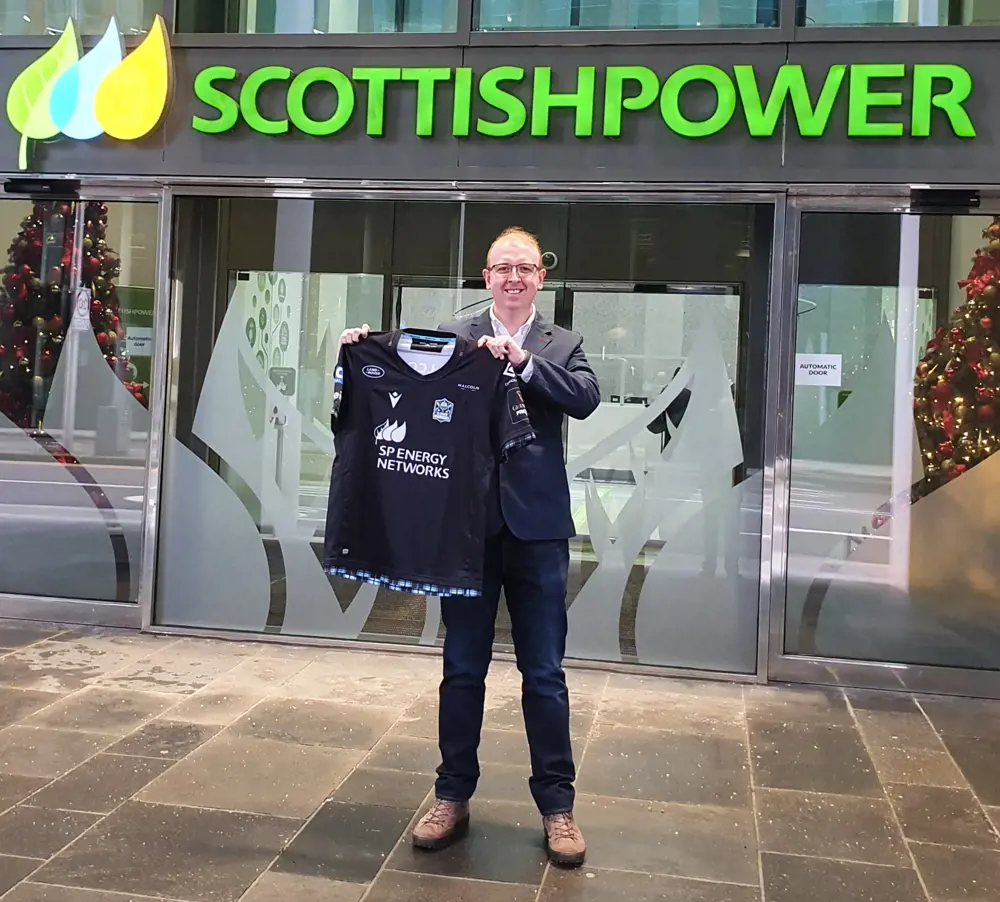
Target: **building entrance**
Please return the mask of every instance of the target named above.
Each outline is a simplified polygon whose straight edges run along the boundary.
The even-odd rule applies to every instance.
[[[328,420],[338,336],[344,327],[368,322],[373,328],[426,327],[488,311],[490,301],[482,273],[489,244],[503,228],[516,224],[538,235],[548,276],[535,304],[540,318],[578,332],[601,385],[601,405],[590,418],[566,422],[566,461],[578,534],[571,544],[569,655],[574,658],[748,675],[757,673],[763,491],[763,422],[767,325],[775,210],[774,203],[438,202],[199,197],[178,199],[176,259],[183,292],[178,308],[177,408],[168,435],[158,567],[156,621],[162,625],[428,645],[441,642],[439,601],[326,577],[319,560],[333,446]],[[205,260],[205,232],[218,235],[219,257]],[[496,643],[503,649],[510,641],[505,612],[500,614]]]

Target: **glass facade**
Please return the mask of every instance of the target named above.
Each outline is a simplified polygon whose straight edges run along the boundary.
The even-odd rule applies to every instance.
[[[156,619],[163,624],[429,644],[440,640],[439,601],[326,577],[320,563],[333,445],[328,422],[338,335],[348,325],[424,327],[482,312],[490,305],[481,270],[490,242],[507,225],[518,224],[539,234],[550,274],[536,304],[542,317],[578,331],[602,386],[601,406],[590,418],[567,424],[567,465],[578,535],[571,543],[569,654],[576,657],[750,673],[756,669],[762,481],[762,390],[773,207],[766,205],[677,205],[364,202],[206,198],[179,201],[176,228],[181,346],[175,415],[165,452]],[[208,235],[217,238],[222,253],[207,263],[201,250]],[[509,624],[501,613],[496,641],[510,645]]]
[[[990,216],[951,216],[807,212],[802,219],[798,298],[785,651],[789,654],[953,667],[1000,668],[1000,590],[993,553],[1000,540],[995,514],[993,472],[1000,464],[997,418],[999,349],[997,295],[1000,290],[1000,220]]]
[[[976,25],[1000,25],[1000,2],[996,0],[921,0],[917,2],[894,0],[800,0],[799,24],[809,26],[909,25],[915,26]]]
[[[1,200],[0,227],[9,240],[0,294],[0,542],[4,549],[0,593],[125,602],[137,601],[142,543],[141,516],[145,499],[152,352],[154,344],[153,316],[157,242],[156,204]]]
[[[179,32],[270,34],[436,33],[457,31],[458,0],[177,0],[175,28]]]
[[[165,12],[166,0],[4,0],[0,5],[0,35],[54,35],[62,33],[68,19],[72,17],[79,35],[104,34],[112,15],[116,18],[121,32],[125,35],[145,34],[156,16]]]
[[[778,24],[778,0],[477,0],[476,27],[481,30],[600,29],[689,28],[709,28],[774,26]]]

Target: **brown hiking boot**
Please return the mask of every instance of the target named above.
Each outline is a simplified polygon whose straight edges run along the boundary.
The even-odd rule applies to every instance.
[[[547,855],[554,864],[566,867],[579,867],[584,863],[586,855],[586,843],[572,813],[564,813],[543,818]]]
[[[412,833],[412,841],[415,848],[427,850],[441,850],[467,835],[469,824],[469,804],[441,800],[437,800],[434,805],[415,827]]]

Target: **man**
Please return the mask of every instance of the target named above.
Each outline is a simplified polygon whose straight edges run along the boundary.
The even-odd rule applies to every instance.
[[[446,629],[443,676],[439,696],[439,743],[442,761],[437,771],[435,804],[414,829],[412,839],[416,848],[441,850],[467,833],[470,803],[480,774],[477,752],[484,714],[485,682],[491,659],[500,590],[505,591],[518,667],[522,675],[522,705],[533,770],[528,784],[543,820],[547,853],[555,864],[578,868],[586,858],[586,843],[573,815],[575,770],[570,735],[569,698],[563,666],[567,629],[566,595],[569,558],[568,541],[576,532],[571,515],[562,436],[565,415],[583,420],[599,406],[599,383],[585,356],[580,335],[541,320],[533,303],[546,275],[537,238],[520,228],[506,229],[491,245],[483,275],[494,301],[489,310],[473,319],[444,324],[438,328],[475,340],[496,357],[507,360],[518,376],[536,439],[501,465],[488,500],[490,526],[485,550],[484,591],[480,598],[442,597],[441,609]],[[344,331],[341,341],[354,342],[368,335],[369,326]]]

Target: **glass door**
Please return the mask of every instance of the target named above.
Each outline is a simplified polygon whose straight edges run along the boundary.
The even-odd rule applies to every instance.
[[[901,212],[899,199],[862,206],[821,199],[802,199],[798,219],[799,247],[789,347],[792,351],[790,458],[787,479],[787,565],[781,609],[777,607],[771,673],[777,677],[901,689],[988,694],[1000,693],[1000,589],[995,562],[1000,530],[994,510],[1000,467],[1000,306],[1000,217],[987,212]],[[984,208],[1000,214],[1000,205],[983,203]]]
[[[40,200],[6,195],[0,198],[0,231],[5,237],[6,261],[0,285],[0,545],[4,550],[0,576],[0,600],[28,603],[39,599],[136,604],[139,592],[149,439],[159,207],[157,203],[102,199]]]

